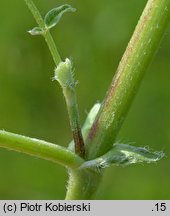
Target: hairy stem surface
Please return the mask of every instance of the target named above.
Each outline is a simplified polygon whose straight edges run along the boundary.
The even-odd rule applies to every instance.
[[[65,200],[83,200],[92,199],[92,197],[95,193],[99,185],[101,178],[101,174],[98,173],[93,171],[87,170],[70,170],[69,175],[70,175],[67,189],[68,188]]]
[[[79,113],[76,94],[75,88],[76,84],[74,78],[72,64],[70,60],[66,58],[65,62],[61,62],[56,69],[55,72],[54,80],[57,80],[60,84],[62,88],[66,103],[69,116],[70,124],[72,132],[75,145],[75,153],[84,158],[85,156],[85,149],[84,142],[81,130],[79,117]]]

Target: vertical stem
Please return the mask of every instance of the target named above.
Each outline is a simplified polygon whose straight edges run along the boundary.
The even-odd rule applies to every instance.
[[[117,70],[117,72],[109,89],[107,93],[101,108],[97,117],[92,127],[87,140],[88,150],[88,158],[91,159],[101,155],[107,152],[111,148],[125,117],[125,116],[137,90],[141,81],[145,71],[157,49],[169,21],[170,9],[170,0],[148,0],[148,2],[139,21],[132,37],[129,43],[121,61]]]
[[[56,66],[61,62],[61,58],[59,54],[56,46],[54,42],[53,37],[52,37],[50,32],[49,31],[48,29],[44,35],[45,40],[48,46],[51,53],[53,59]]]
[[[64,89],[63,88],[63,92],[66,99],[66,102],[69,116],[71,128],[72,129],[73,137],[75,144],[75,153],[82,157],[83,159],[85,156],[85,148],[83,139],[80,124],[79,115],[77,102],[75,89],[72,89],[68,87]]]
[[[56,69],[55,72],[54,80],[57,80],[60,84],[62,88],[63,92],[66,102],[71,127],[75,144],[75,153],[84,158],[85,156],[85,148],[81,130],[80,124],[78,107],[77,102],[75,87],[75,81],[74,81],[72,65],[71,61],[68,59],[66,59],[65,62],[61,62]]]
[[[70,88],[69,86],[63,88],[63,92],[66,99],[67,106],[70,120],[71,128],[72,128],[73,136],[75,143],[75,150],[78,155],[82,157],[85,157],[85,150],[84,143],[83,139],[79,122],[79,116],[77,103],[76,98],[75,90]],[[41,15],[35,5],[32,0],[25,0],[25,1],[33,15],[35,19],[39,26],[40,27],[43,29],[45,29],[45,33],[43,35],[46,41],[51,53],[56,66],[58,66],[61,61],[61,58],[59,54],[53,39],[48,29],[47,30],[44,21],[41,16]],[[72,73],[72,71],[69,72]],[[72,74],[68,75],[71,76],[71,75]],[[70,102],[71,100],[71,104]]]
[[[45,40],[48,46],[52,56],[55,64],[56,64],[56,66],[61,62],[61,58],[58,52],[57,48],[51,35],[49,31],[50,30],[46,30],[44,35]],[[32,0],[25,0],[25,1],[27,5],[34,17],[36,21],[40,28],[41,27],[42,29],[46,29],[44,28],[46,27],[43,19],[37,8],[33,2]]]
[[[69,173],[69,177],[68,188],[65,200],[83,200],[92,199],[92,197],[95,193],[100,183],[102,175],[93,171],[87,170],[82,170],[84,171],[78,170],[71,170]]]

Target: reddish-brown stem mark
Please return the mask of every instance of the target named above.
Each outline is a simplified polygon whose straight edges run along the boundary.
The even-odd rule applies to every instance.
[[[76,129],[78,130],[73,131],[73,137],[75,144],[75,153],[79,155],[80,157],[84,158],[85,156],[85,147],[84,142],[80,128]]]

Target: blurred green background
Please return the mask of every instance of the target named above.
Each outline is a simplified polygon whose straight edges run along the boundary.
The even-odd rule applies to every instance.
[[[0,24],[1,28],[0,41],[0,128],[8,131],[42,139],[65,146],[72,139],[64,100],[59,85],[52,81],[54,66],[53,62],[43,38],[30,36],[26,31],[37,25],[23,0],[10,1],[0,0],[1,15]],[[77,10],[76,14],[67,13],[52,32],[62,58],[71,57],[74,62],[76,77],[79,81],[77,91],[82,124],[86,117],[87,113],[94,103],[102,100],[109,85],[122,55],[147,0],[125,0],[88,0],[84,1],[70,0],[35,0],[43,15],[50,9],[64,3],[72,4]],[[122,142],[132,142],[138,146],[148,146],[155,150],[162,150],[166,153],[166,157],[156,164],[134,165],[126,168],[116,167],[109,168],[106,172],[98,192],[98,199],[170,199],[170,73],[170,28],[169,28],[155,57],[144,78],[143,82],[117,139]],[[0,149],[0,199],[64,199],[67,180],[67,174],[64,168],[52,163],[10,151]]]

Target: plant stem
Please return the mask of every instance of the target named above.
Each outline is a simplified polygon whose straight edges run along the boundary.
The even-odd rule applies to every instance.
[[[75,153],[81,157],[84,158],[85,156],[85,149],[84,142],[82,134],[80,125],[79,114],[76,95],[75,89],[71,89],[68,87],[64,89],[63,90],[63,94],[65,95],[67,107],[68,112],[69,116],[70,122],[71,127],[74,141],[75,145]]]
[[[91,199],[98,187],[101,179],[101,173],[99,173],[92,171],[84,169],[85,170],[70,170],[69,176],[69,180],[67,189],[66,200],[84,200]]]
[[[72,128],[73,136],[75,143],[75,150],[78,155],[82,157],[86,156],[85,155],[85,152],[84,143],[81,132],[80,124],[79,123],[79,119],[78,106],[77,106],[75,90],[71,90],[67,88],[65,88],[63,92],[64,92],[64,96],[65,96],[69,95],[74,103],[74,105],[72,102],[71,107],[69,104],[67,98],[66,99],[67,106],[69,115],[70,123]],[[49,31],[46,27],[45,23],[41,16],[41,15],[35,5],[32,0],[25,0],[25,1],[33,15],[40,28],[44,29],[45,30],[43,35],[47,43],[52,55],[54,61],[56,65],[57,67],[61,61],[61,58],[59,54],[53,39]]]
[[[101,108],[92,127],[90,132],[86,141],[88,146],[88,158],[92,159],[102,155],[108,151],[112,146],[120,128],[125,118],[125,116],[132,101],[146,69],[154,55],[157,49],[169,21],[170,9],[170,0],[148,0],[148,2],[139,21],[132,37],[129,43],[121,61],[117,70],[117,72],[113,80],[110,88],[107,93]]]
[[[0,131],[0,147],[1,147],[19,152],[20,152],[34,156],[40,158],[51,161],[57,163],[58,163],[68,168],[78,168],[84,161],[84,160],[72,152],[65,148],[48,142],[37,139],[27,137],[19,135],[4,131]]]
[[[57,80],[60,84],[62,88],[66,103],[69,116],[70,124],[72,131],[74,141],[75,145],[75,150],[76,154],[77,154],[83,158],[85,157],[85,149],[84,142],[81,130],[79,117],[79,113],[76,94],[75,88],[76,84],[74,78],[72,64],[70,60],[66,58],[65,62],[61,62],[56,69],[55,72],[54,80]]]
[[[47,30],[44,22],[44,21],[42,17],[32,0],[25,0],[25,1],[27,5],[34,17],[37,23],[42,29],[46,29],[44,34],[43,35],[45,39],[50,51],[53,58],[54,62],[56,65],[56,66],[61,62],[61,58],[58,52],[57,48],[51,35],[48,29]]]

